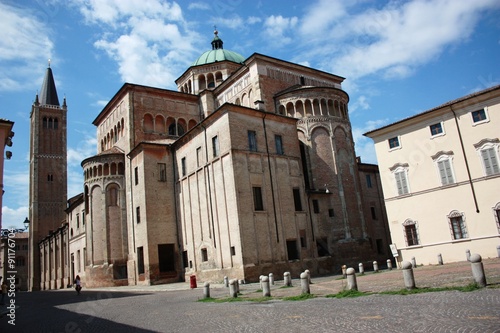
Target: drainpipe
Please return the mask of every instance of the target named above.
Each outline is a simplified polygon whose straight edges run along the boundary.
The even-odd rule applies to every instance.
[[[463,140],[460,129],[456,114],[451,105],[450,104],[450,109],[453,113],[457,129],[460,141],[462,151],[464,158],[468,176],[469,183],[470,185],[473,198],[476,209],[476,213],[480,212],[478,205],[474,187],[472,180],[468,161],[463,142]]]

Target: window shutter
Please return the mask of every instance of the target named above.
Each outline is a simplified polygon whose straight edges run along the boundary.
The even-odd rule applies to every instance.
[[[444,161],[440,161],[437,163],[438,165],[439,172],[440,174],[442,186],[443,185],[447,184],[447,177],[445,169]]]
[[[495,174],[500,172],[497,158],[495,152],[494,148],[489,148],[491,149],[488,149],[490,157],[492,172],[492,174]]]

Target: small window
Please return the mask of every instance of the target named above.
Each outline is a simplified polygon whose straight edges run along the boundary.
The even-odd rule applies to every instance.
[[[332,208],[331,207],[328,211],[329,213],[329,217],[335,217],[334,209]]]
[[[143,274],[145,273],[144,258],[144,252],[143,247],[138,247],[137,250],[137,260],[138,274]]]
[[[435,123],[437,124],[430,125],[430,127],[431,137],[438,136],[442,134],[443,134],[443,130],[442,123]]]
[[[231,246],[230,249],[231,256],[234,256],[236,254],[235,251],[235,247],[233,246]]]
[[[306,230],[304,229],[300,229],[299,231],[301,247],[304,248],[308,247],[307,246],[306,237]]]
[[[482,149],[480,152],[481,157],[483,164],[484,169],[487,176],[500,173],[500,171],[497,154],[495,150],[496,147],[488,147],[490,148]]]
[[[419,245],[419,243],[417,231],[417,225],[415,221],[408,219],[403,224],[406,242],[407,246],[412,246]]]
[[[213,157],[218,157],[219,155],[219,143],[218,136],[214,136],[212,139]]]
[[[398,195],[402,195],[410,193],[409,192],[407,177],[407,174],[405,169],[400,169],[395,171],[394,173]]]
[[[138,205],[136,208],[136,223],[140,223],[141,221],[140,211],[140,207]]]
[[[208,252],[206,248],[202,249],[201,250],[202,261],[204,262],[208,261]]]
[[[257,151],[256,133],[257,132],[253,131],[249,130],[248,133],[248,142],[249,150],[252,151]]]
[[[139,167],[135,167],[134,169],[135,185],[138,185],[139,181],[138,168]]]
[[[254,209],[256,211],[262,211],[264,210],[263,203],[262,192],[261,187],[252,187],[253,191]]]
[[[367,186],[368,188],[372,188],[372,181],[371,176],[370,174],[366,174],[366,180]]]
[[[182,176],[186,176],[186,159],[184,156],[181,160],[181,168]]]
[[[302,206],[301,202],[300,189],[296,188],[294,188],[293,191],[294,203],[295,207],[295,211],[302,211]]]
[[[279,155],[284,155],[283,145],[282,140],[282,136],[280,135],[275,135],[276,154],[277,153]]]
[[[437,161],[437,165],[442,186],[443,185],[451,184],[455,183],[455,182],[452,170],[451,162],[451,158],[447,157]]]
[[[459,213],[458,211],[453,211],[448,217],[450,226],[450,230],[452,235],[452,238],[456,240],[459,239],[467,238],[468,237],[463,213]]]
[[[370,207],[371,213],[371,215],[373,220],[377,220],[376,210],[374,206],[372,206]]]
[[[319,203],[317,199],[313,199],[312,201],[313,205],[313,212],[316,214],[320,213],[319,207]]]
[[[388,140],[389,146],[390,149],[394,149],[400,147],[399,137],[393,137]]]
[[[79,214],[76,214],[76,227],[78,230],[80,223]]]
[[[474,125],[481,123],[488,122],[488,118],[485,109],[480,109],[482,110],[479,110],[471,112],[473,124]]]
[[[162,182],[164,182],[167,180],[166,169],[166,163],[158,163],[158,180]]]
[[[198,147],[196,150],[197,163],[197,167],[201,167],[200,166],[202,162],[202,156],[201,147]]]

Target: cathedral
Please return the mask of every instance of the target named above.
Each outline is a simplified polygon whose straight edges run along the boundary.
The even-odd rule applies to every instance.
[[[257,53],[246,58],[223,47],[223,42],[215,30],[211,49],[201,54],[176,81],[177,91],[128,83],[123,85],[93,121],[97,134],[97,153],[81,162],[84,181],[81,194],[67,199],[66,148],[66,99],[60,107],[52,72],[49,66],[42,88],[33,105],[31,114],[30,183],[30,241],[31,249],[30,290],[63,288],[72,284],[74,277],[79,274],[85,287],[162,284],[188,280],[194,274],[199,281],[222,281],[225,276],[247,281],[257,281],[260,275],[272,273],[277,277],[288,271],[295,277],[307,268],[314,275],[339,273],[342,265],[386,261],[390,256],[390,239],[377,166],[363,163],[356,157],[348,109],[349,96],[342,88],[343,77]]]

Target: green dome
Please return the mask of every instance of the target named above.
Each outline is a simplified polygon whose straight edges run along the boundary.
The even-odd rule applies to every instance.
[[[241,63],[246,59],[241,55],[233,51],[222,49],[217,49],[213,50],[210,50],[203,53],[192,65],[193,66],[202,65],[222,61],[231,61],[237,63]]]
[[[228,50],[223,50],[223,42],[218,36],[218,32],[216,29],[214,32],[214,38],[211,43],[212,45],[212,50],[204,52],[192,65],[193,66],[202,65],[222,61],[229,61],[237,63],[242,63],[246,59],[239,54],[235,52]]]

